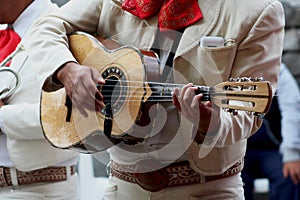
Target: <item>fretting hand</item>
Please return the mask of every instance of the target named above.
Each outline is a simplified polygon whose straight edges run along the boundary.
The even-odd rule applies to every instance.
[[[209,101],[201,102],[203,95],[201,94],[196,95],[195,92],[197,89],[197,87],[194,87],[193,84],[189,83],[180,90],[177,87],[173,92],[173,102],[174,104],[184,117],[194,124],[198,126],[199,132],[204,134],[209,131],[213,131],[219,127],[220,121],[219,115],[220,109],[216,106],[215,106]]]

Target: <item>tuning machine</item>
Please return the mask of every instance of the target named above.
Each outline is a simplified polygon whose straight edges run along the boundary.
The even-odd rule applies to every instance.
[[[265,115],[264,113],[252,112],[253,115],[259,117],[257,118],[263,119]]]
[[[231,78],[230,77],[229,82],[257,82],[264,81],[266,80],[262,77],[257,77],[253,78],[249,77],[242,77],[240,78]]]
[[[229,113],[230,113],[235,116],[238,115],[238,111],[234,109],[227,108],[223,108],[223,110]],[[252,112],[248,112],[251,114],[258,117],[258,118],[263,119],[265,115],[264,113]]]
[[[238,115],[238,111],[234,109],[228,108],[223,108],[223,110],[229,113],[230,113],[235,116],[236,115]]]

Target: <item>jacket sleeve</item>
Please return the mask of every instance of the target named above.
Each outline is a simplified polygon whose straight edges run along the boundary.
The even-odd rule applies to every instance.
[[[9,139],[18,140],[26,140],[45,139],[42,130],[39,117],[40,105],[40,95],[41,87],[38,83],[36,74],[32,72],[30,68],[31,64],[28,60],[28,52],[25,47],[25,50],[16,55],[12,61],[10,68],[18,72],[20,79],[20,84],[11,97],[6,100],[5,104],[0,109],[0,118],[2,119],[3,123],[2,131],[6,134]]]
[[[51,76],[59,67],[68,62],[76,62],[68,47],[68,39],[65,35],[79,30],[90,33],[96,33],[99,18],[101,11],[101,3],[97,0],[75,0],[69,2],[62,7],[46,16],[35,24],[31,32],[29,39],[31,46],[28,52],[31,52],[30,58],[36,68],[39,75],[39,81],[43,84],[47,78],[47,81],[45,87],[49,90],[57,88],[53,83]]]
[[[0,109],[0,116],[3,121],[3,127],[2,131],[6,134],[8,138],[12,139],[21,140],[45,139],[41,127],[39,117],[39,103],[19,103],[21,104],[5,105]]]

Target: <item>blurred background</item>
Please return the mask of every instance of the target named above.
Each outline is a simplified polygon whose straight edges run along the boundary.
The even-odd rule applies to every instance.
[[[281,0],[282,3],[284,7],[285,13],[286,24],[285,31],[285,39],[284,43],[283,60],[281,60],[285,63],[297,80],[299,85],[300,81],[300,0]]]

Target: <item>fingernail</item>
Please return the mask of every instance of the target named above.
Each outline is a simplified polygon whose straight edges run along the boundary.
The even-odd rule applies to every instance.
[[[104,80],[101,76],[98,80],[100,82],[105,82],[105,78]]]

